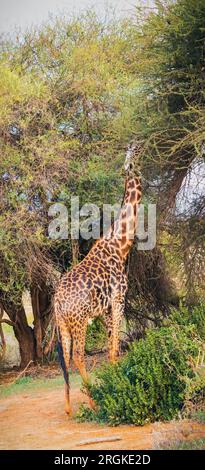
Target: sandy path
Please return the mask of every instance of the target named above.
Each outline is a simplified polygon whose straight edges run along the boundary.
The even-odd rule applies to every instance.
[[[0,449],[60,449],[64,450],[81,449],[112,449],[121,450],[148,449],[157,448],[161,442],[173,439],[176,440],[187,440],[205,437],[205,425],[202,425],[188,421],[165,423],[157,423],[140,427],[125,425],[112,428],[108,426],[91,423],[77,423],[74,418],[68,418],[64,413],[63,392],[63,388],[58,386],[55,390],[42,389],[6,398],[0,400]],[[76,412],[80,402],[85,402],[86,398],[78,388],[71,390],[71,398],[74,412]],[[93,443],[92,440],[96,438],[112,438],[116,436],[121,439],[113,442],[103,442]],[[90,444],[79,445],[85,440],[87,441],[91,440]]]

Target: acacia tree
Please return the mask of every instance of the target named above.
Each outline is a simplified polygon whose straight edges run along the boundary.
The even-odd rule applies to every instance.
[[[137,61],[132,63],[143,85],[138,94],[139,109],[135,119],[140,125],[139,133],[146,141],[143,163],[143,173],[148,180],[148,192],[151,198],[157,202],[158,224],[158,238],[161,244],[163,232],[165,243],[168,235],[171,248],[175,253],[175,257],[178,261],[178,270],[182,267],[188,295],[192,290],[192,300],[198,294],[203,294],[204,272],[202,260],[204,255],[204,222],[205,191],[201,188],[200,194],[197,185],[205,172],[204,160],[205,116],[204,106],[205,102],[204,92],[205,78],[204,72],[205,64],[204,52],[205,42],[205,6],[204,1],[184,0],[173,1],[166,0],[155,2],[157,7],[146,16],[141,9],[136,16],[135,54]],[[187,210],[185,202],[182,197],[182,188],[186,184],[185,194],[190,202]],[[193,177],[193,166],[197,169],[198,177]]]
[[[132,105],[129,101],[128,91],[132,89],[133,78],[127,67],[126,49],[131,49],[127,39],[130,29],[129,24],[102,24],[92,13],[70,21],[58,20],[53,24],[27,34],[13,43],[3,43],[0,70],[1,99],[0,124],[1,143],[0,178],[1,199],[0,204],[0,252],[1,256],[0,277],[1,301],[13,327],[16,337],[20,345],[21,367],[31,360],[42,359],[43,353],[43,343],[51,309],[51,297],[58,274],[70,265],[74,256],[74,246],[70,239],[56,241],[48,238],[48,209],[53,202],[61,202],[70,205],[70,196],[76,194],[80,195],[81,202],[97,202],[101,207],[103,202],[114,202],[121,191],[122,176],[120,174],[122,151],[130,136],[130,125],[128,117],[132,115]],[[34,321],[34,329],[28,325],[22,302],[22,293],[27,288],[31,293]]]

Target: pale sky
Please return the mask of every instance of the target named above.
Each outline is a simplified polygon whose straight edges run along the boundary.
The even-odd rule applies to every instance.
[[[90,6],[94,6],[96,11],[101,14],[106,11],[106,5],[110,5],[116,9],[117,15],[124,16],[134,10],[134,5],[141,3],[149,3],[149,0],[124,0],[0,0],[0,33],[4,32],[8,32],[12,33],[15,27],[20,28],[24,30],[32,25],[38,25],[47,20],[50,14],[56,15],[61,12],[63,12],[67,15],[78,12]]]

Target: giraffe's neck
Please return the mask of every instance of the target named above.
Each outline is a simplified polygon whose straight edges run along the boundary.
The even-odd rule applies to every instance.
[[[126,180],[124,198],[122,206],[118,217],[109,232],[109,238],[111,243],[115,242],[118,249],[120,250],[122,259],[126,260],[128,254],[133,243],[137,225],[138,211],[138,206],[141,200],[141,181],[139,176],[134,178],[130,178]]]

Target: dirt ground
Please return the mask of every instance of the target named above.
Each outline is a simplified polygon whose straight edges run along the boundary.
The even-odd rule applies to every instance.
[[[166,423],[157,423],[140,427],[128,425],[123,425],[112,428],[108,426],[92,423],[78,423],[74,417],[67,417],[64,412],[64,400],[63,387],[59,386],[54,389],[44,389],[32,390],[27,393],[24,393],[0,399],[0,449],[54,449],[71,450],[78,449],[119,450],[156,449],[160,447],[162,443],[172,440],[176,441],[181,440],[190,440],[205,437],[205,426],[191,421],[182,421]],[[86,397],[80,390],[79,384],[71,390],[71,399],[74,415],[77,410],[80,403],[88,401]]]

